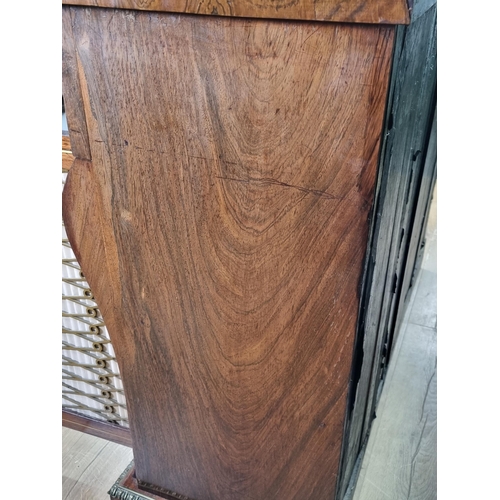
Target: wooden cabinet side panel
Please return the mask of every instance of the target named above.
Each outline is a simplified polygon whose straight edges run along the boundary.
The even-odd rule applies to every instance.
[[[393,38],[393,28],[232,19],[81,8],[71,8],[73,33],[82,75],[92,162],[74,162],[64,192],[65,221],[70,239],[101,308],[116,351],[126,391],[137,477],[140,481],[196,499],[330,499],[335,492],[359,299],[358,289],[366,247]]]

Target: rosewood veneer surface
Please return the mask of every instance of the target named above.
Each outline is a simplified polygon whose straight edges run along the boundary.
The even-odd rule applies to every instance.
[[[72,154],[77,158],[70,170],[63,195],[64,220],[70,242],[100,306],[115,349],[125,387],[138,481],[198,500],[329,499],[335,494],[359,301],[359,288],[367,242],[394,33],[392,27],[213,17],[80,7],[63,7],[65,74],[73,94],[65,97],[67,107],[79,105],[79,112],[68,112],[70,135],[78,137]]]
[[[62,4],[112,8],[194,14],[239,17],[298,20],[382,24],[408,24],[409,16],[406,0],[63,0]]]

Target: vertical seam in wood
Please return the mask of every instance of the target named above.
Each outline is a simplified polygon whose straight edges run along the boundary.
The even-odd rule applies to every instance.
[[[71,38],[71,51],[74,55],[78,70],[74,75],[76,86],[78,90],[78,95],[75,100],[82,104],[83,111],[85,119],[85,123],[80,123],[80,125],[84,125],[84,130],[80,130],[80,133],[84,138],[86,152],[73,148],[72,152],[75,158],[92,161],[92,157],[89,138],[88,128],[88,120],[83,98],[82,85],[80,75],[80,65],[79,58],[76,47],[76,43],[73,30],[73,16],[72,14],[73,8],[63,6],[63,16],[65,11],[66,11],[70,19],[71,28],[67,34],[67,36]],[[68,123],[68,132],[71,139],[71,127]]]

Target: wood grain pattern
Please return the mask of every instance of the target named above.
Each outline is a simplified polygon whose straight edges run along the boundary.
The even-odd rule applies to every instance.
[[[62,22],[63,53],[62,54],[62,91],[65,104],[65,109],[69,135],[71,139],[72,149],[73,154],[81,159],[90,160],[90,148],[84,111],[81,105],[82,99],[78,66],[72,33],[70,17],[63,13]]]
[[[65,171],[69,171],[74,161],[74,157],[71,151],[71,144],[68,136],[62,136],[62,169]]]
[[[62,155],[62,170],[65,171],[69,171],[73,163],[74,159],[73,155],[63,152]]]
[[[402,498],[407,498],[408,488],[408,467],[402,460],[392,466],[385,461],[388,455],[390,463],[397,460],[402,449],[412,457],[406,464],[412,460],[416,450],[415,444],[422,433],[422,422],[420,418],[423,403],[425,413],[424,420],[431,411],[427,424],[435,424],[436,406],[432,409],[431,404],[436,405],[436,387],[432,385],[437,381],[427,369],[415,369],[417,358],[419,367],[433,366],[421,356],[436,355],[433,351],[428,349],[429,336],[413,334],[427,330],[417,325],[412,325],[413,330],[405,332],[412,306],[416,301],[416,296],[424,298],[428,306],[435,307],[435,303],[430,302],[426,287],[429,281],[418,279],[411,295],[403,329],[397,340],[374,423],[374,428],[367,443],[371,450],[362,464],[363,476],[358,483],[357,500],[387,500],[394,493],[403,490]],[[68,456],[73,456],[78,452],[80,464],[83,460],[88,467],[86,474],[90,476],[105,473],[100,483],[95,483],[105,493],[117,478],[108,467],[96,470],[102,463],[89,463],[96,455],[92,450],[89,442],[87,450],[72,439],[83,435],[68,429],[63,429],[63,477],[68,476]],[[417,496],[427,491],[429,496],[422,496],[428,500],[436,497],[431,495],[436,475],[435,462],[436,452],[427,436],[423,436],[420,449],[415,458],[411,479],[413,486],[410,493]],[[429,243],[426,247],[424,260],[425,270],[433,269],[435,281],[436,243],[436,195],[432,202],[427,237]],[[94,494],[92,500],[110,500],[103,495]],[[80,496],[71,495],[64,500],[82,500]],[[103,441],[86,434],[88,440]],[[130,450],[122,446],[121,453],[126,453]],[[410,389],[404,385],[409,381]],[[428,395],[424,401],[424,390]],[[406,490],[400,486],[406,483]],[[424,307],[424,302],[417,307]],[[383,419],[388,421],[382,425]],[[409,426],[410,421],[415,427]],[[123,463],[120,457],[117,461]],[[434,448],[436,442],[434,434]],[[351,499],[352,495],[344,499]]]
[[[70,242],[99,303],[113,342],[125,386],[138,480],[196,499],[331,499],[335,491],[359,298],[357,290],[365,252],[394,30],[383,26],[355,26],[199,17],[113,10],[73,8],[64,11],[71,16],[92,160],[75,159],[64,190],[64,218]]]
[[[408,24],[410,19],[406,0],[254,0],[63,0],[62,4],[127,9],[224,16],[275,19],[322,21],[381,24]]]
[[[65,151],[71,152],[72,151],[71,144],[69,136],[66,135],[62,135],[62,150]]]

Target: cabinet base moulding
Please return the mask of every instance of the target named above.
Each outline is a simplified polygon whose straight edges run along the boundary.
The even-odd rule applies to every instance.
[[[189,498],[171,491],[164,490],[153,493],[146,484],[140,486],[136,477],[135,472],[134,462],[132,461],[118,479],[109,491],[110,500],[193,500]]]

